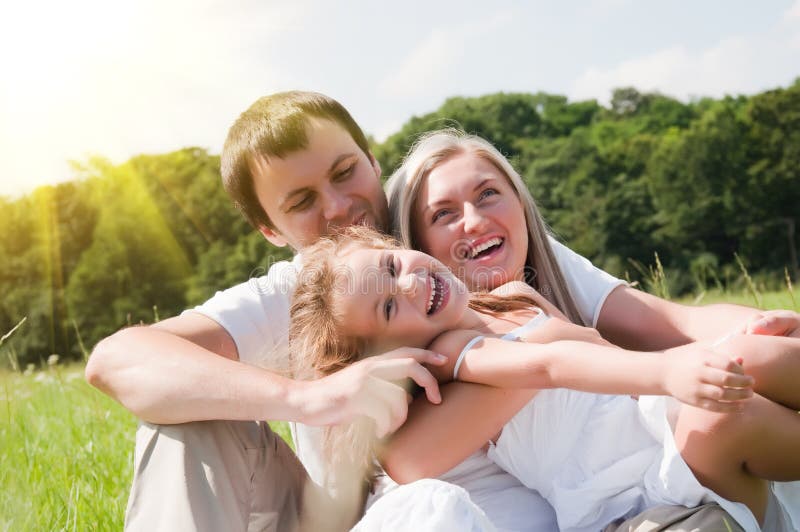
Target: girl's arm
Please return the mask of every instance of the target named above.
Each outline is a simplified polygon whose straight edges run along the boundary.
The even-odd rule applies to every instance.
[[[523,342],[511,342],[495,338],[482,338],[466,353],[458,374],[459,380],[509,388],[568,388],[602,394],[671,395],[685,403],[715,411],[726,412],[738,409],[737,402],[750,396],[752,392],[753,379],[745,374],[740,364],[726,356],[696,344],[684,346],[657,353],[629,351],[607,344],[570,340],[558,340],[543,344]],[[475,331],[452,331],[442,336],[431,346],[432,350],[456,357],[470,340],[476,336]]]
[[[454,382],[441,386],[442,403],[436,406],[419,395],[410,406],[407,421],[386,443],[381,454],[381,463],[387,473],[398,483],[406,483],[425,478],[433,478],[441,475],[451,469],[484,446],[499,433],[502,428],[535,394],[536,390],[522,389],[505,389],[471,383]]]

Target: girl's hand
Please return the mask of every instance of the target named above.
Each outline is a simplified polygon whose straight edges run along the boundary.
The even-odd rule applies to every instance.
[[[682,402],[694,406],[716,412],[737,412],[741,407],[741,402],[753,395],[754,378],[745,374],[741,363],[725,355],[694,344],[690,344],[667,350],[665,354],[666,369],[664,379],[665,387],[668,393]]]
[[[303,420],[304,424],[320,426],[347,423],[362,415],[375,420],[377,437],[382,437],[398,429],[406,420],[410,396],[402,385],[409,378],[425,389],[427,399],[436,405],[442,401],[437,381],[422,364],[439,365],[446,363],[447,358],[428,350],[412,348],[400,348],[381,355],[367,358],[321,379],[303,382],[302,391],[293,399],[301,404],[305,414]]]
[[[800,338],[800,313],[784,310],[774,310],[761,312],[753,316],[743,328],[744,334],[752,334],[793,337]]]

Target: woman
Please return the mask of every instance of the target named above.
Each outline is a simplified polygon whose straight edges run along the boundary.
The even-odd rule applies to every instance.
[[[524,183],[505,158],[490,143],[476,137],[450,130],[431,133],[420,139],[387,184],[394,229],[405,245],[426,251],[449,266],[473,289],[493,289],[510,279],[525,279],[575,322],[595,325],[606,338],[621,346],[645,350],[664,349],[694,340],[719,338],[726,329],[744,327],[747,332],[798,336],[797,314],[783,311],[760,313],[752,309],[728,305],[688,307],[669,302],[625,286],[624,282],[593,267],[590,263],[547,236],[546,229]],[[509,419],[527,399],[521,392],[508,393],[462,384],[445,385],[446,402],[436,409],[422,401],[415,401],[408,422],[395,436],[387,449],[386,466],[392,476],[405,482],[446,472],[469,454],[467,450],[497,428],[487,422],[489,413]],[[496,174],[513,193],[501,201],[481,199],[481,171]],[[452,442],[447,451],[420,453],[416,449],[447,437]],[[471,481],[455,471],[447,478],[464,485]],[[501,505],[507,497],[487,498],[487,505]],[[478,160],[461,157],[469,153],[480,155]],[[493,490],[480,490],[484,497]],[[479,454],[470,459],[483,460]]]

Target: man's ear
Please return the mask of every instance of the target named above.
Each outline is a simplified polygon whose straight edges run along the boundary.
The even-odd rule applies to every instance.
[[[259,226],[258,230],[264,237],[264,238],[277,247],[285,247],[288,243],[282,235],[276,231],[265,226]]]
[[[377,178],[380,180],[382,171],[380,164],[376,158],[374,156],[371,151],[368,154],[370,161]]]

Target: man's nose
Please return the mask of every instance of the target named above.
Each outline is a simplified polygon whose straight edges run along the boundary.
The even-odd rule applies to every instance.
[[[326,190],[323,200],[323,215],[327,221],[336,221],[349,215],[352,203],[351,199],[346,195],[334,190]]]

